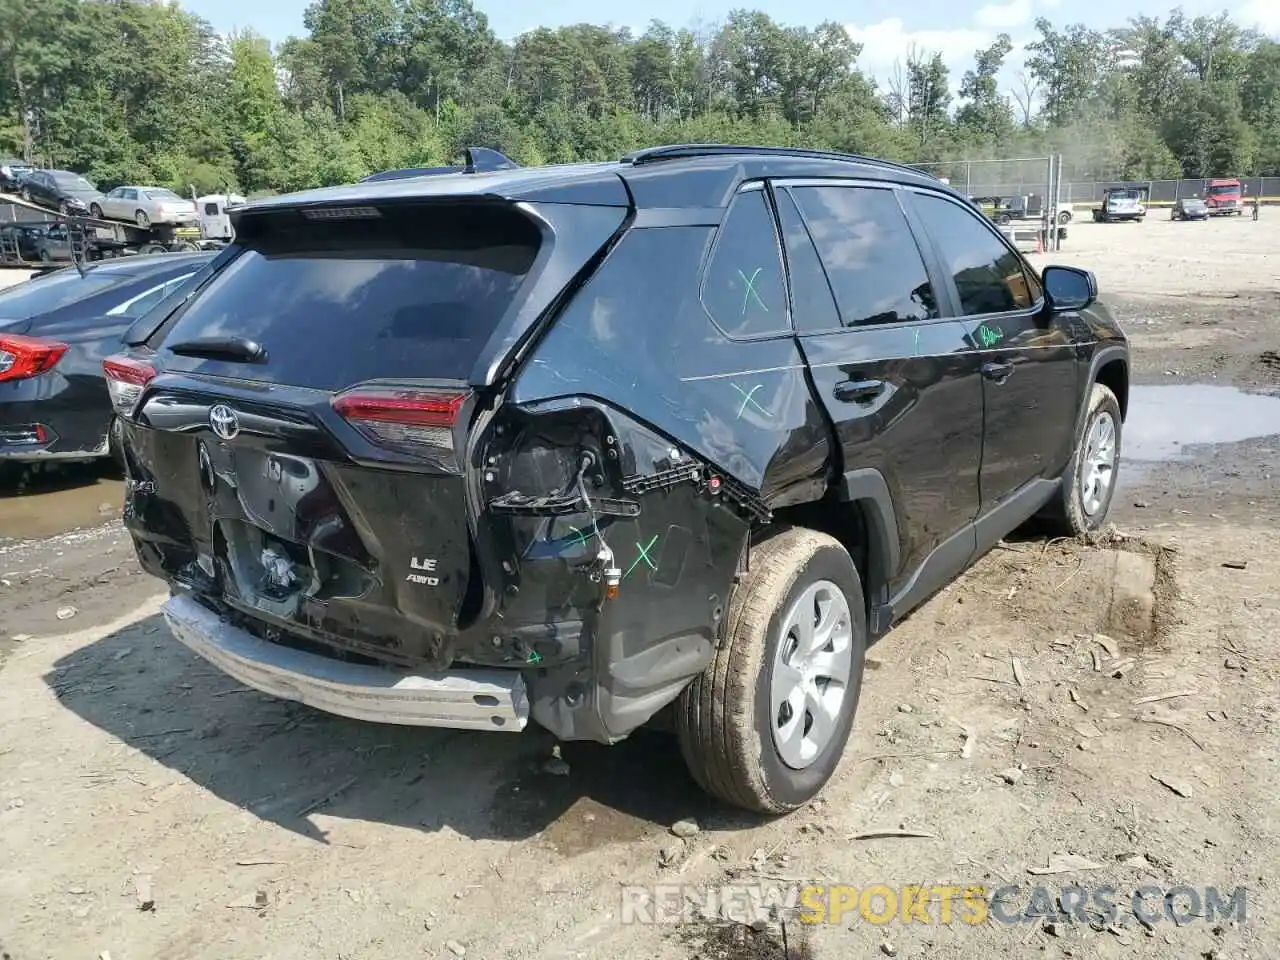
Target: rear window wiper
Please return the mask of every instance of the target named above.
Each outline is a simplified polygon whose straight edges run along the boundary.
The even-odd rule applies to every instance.
[[[255,363],[265,362],[267,358],[266,350],[261,344],[253,340],[239,337],[209,337],[193,339],[165,345],[172,353],[183,356],[238,362]]]

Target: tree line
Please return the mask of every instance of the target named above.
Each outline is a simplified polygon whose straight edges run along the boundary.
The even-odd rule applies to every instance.
[[[220,36],[207,22],[172,4],[147,0],[0,0],[0,151],[85,173],[102,187],[139,181],[200,190],[283,191],[351,181],[374,170],[455,162],[464,146],[493,146],[524,164],[613,158],[640,146],[666,142],[725,142],[800,145],[919,162],[1063,153],[1067,179],[1127,179],[1280,174],[1280,44],[1221,16],[1140,17],[1110,31],[1040,20],[1012,90],[999,80],[1014,45],[1007,34],[975,53],[974,67],[956,78],[939,53],[915,49],[879,84],[859,69],[860,47],[839,23],[788,26],[759,11],[739,9],[713,27],[680,29],[654,20],[643,33],[588,24],[537,29],[503,42],[471,0],[314,0],[305,13],[306,34],[273,46],[250,30]]]

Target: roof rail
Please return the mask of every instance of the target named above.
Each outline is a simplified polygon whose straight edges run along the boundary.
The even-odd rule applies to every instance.
[[[471,174],[501,170],[518,169],[519,165],[498,151],[481,147],[468,147],[465,151],[466,160],[465,165],[408,168],[376,172],[357,181],[363,183],[456,173],[466,173]]]
[[[804,148],[718,144],[680,144],[647,148],[635,151],[622,157],[621,162],[633,165],[639,165],[661,161],[712,156],[755,155],[820,159],[873,165],[913,173],[934,179],[933,175],[914,167],[892,161],[852,154]]]

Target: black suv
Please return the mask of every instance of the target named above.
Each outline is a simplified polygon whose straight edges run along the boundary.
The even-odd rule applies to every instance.
[[[532,718],[563,740],[618,741],[669,706],[692,775],[711,793],[745,808],[777,813],[801,806],[831,777],[852,728],[867,645],[1024,521],[1040,513],[1069,535],[1099,529],[1113,496],[1129,375],[1126,339],[1097,297],[1092,275],[1066,266],[1034,271],[972,204],[937,180],[904,166],[853,156],[787,149],[689,145],[642,150],[617,162],[402,177],[263,200],[234,212],[236,238],[195,293],[140,319],[106,369],[124,430],[128,478],[125,518],[144,568],[173,586],[165,613],[178,639],[247,685],[347,716],[396,723],[517,731]]]

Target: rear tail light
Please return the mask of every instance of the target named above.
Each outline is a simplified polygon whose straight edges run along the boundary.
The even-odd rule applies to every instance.
[[[127,357],[117,355],[108,358],[102,363],[113,408],[117,414],[128,416],[132,413],[146,386],[156,375],[156,370],[149,364]]]
[[[66,344],[47,339],[15,335],[0,334],[0,382],[21,380],[40,375],[54,368],[68,348]]]
[[[452,461],[454,452],[454,429],[469,394],[411,389],[357,388],[335,396],[332,401],[333,409],[373,444],[434,460],[444,455]]]

